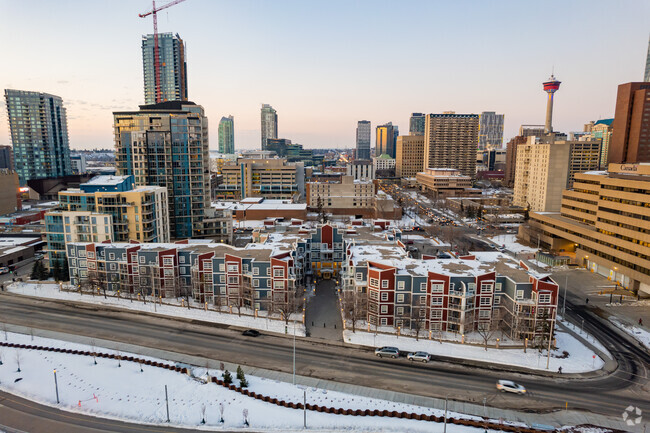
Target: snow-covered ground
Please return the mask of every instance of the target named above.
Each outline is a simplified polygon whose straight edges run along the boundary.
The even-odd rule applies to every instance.
[[[357,329],[354,333],[349,329],[344,331],[345,341],[354,344],[371,347],[392,346],[397,347],[402,351],[425,351],[433,355],[500,364],[539,370],[546,370],[547,350],[540,351],[529,347],[525,354],[523,348],[490,348],[486,351],[483,346],[429,340],[428,336],[417,341],[411,337],[381,334],[375,334],[371,332],[364,332]],[[569,333],[556,330],[557,349],[552,351],[548,371],[556,372],[560,366],[564,373],[579,373],[597,370],[603,367],[604,361],[590,349]],[[564,357],[564,351],[568,352],[568,356]]]
[[[650,349],[650,333],[644,329],[638,326],[630,325],[622,322],[615,317],[611,316],[610,315],[609,320],[611,322],[620,329],[637,340],[647,348]]]
[[[162,305],[153,303],[148,299],[146,304],[140,301],[110,296],[106,299],[101,295],[80,294],[76,291],[60,291],[58,284],[44,283],[17,282],[10,285],[6,290],[19,294],[53,299],[66,300],[111,306],[127,309],[148,312],[156,315],[179,317],[223,324],[244,328],[248,328],[277,333],[293,333],[294,323],[290,322],[285,331],[285,322],[277,318],[271,319],[264,317],[260,313],[256,319],[253,312],[242,310],[242,316],[237,315],[237,310],[233,308],[232,313],[224,312],[215,311],[211,305],[206,312],[203,308],[193,308],[181,307],[181,301],[174,299],[166,299]],[[296,335],[305,337],[305,328],[302,322],[302,314],[294,314],[291,319],[296,321]]]
[[[279,431],[298,430],[303,427],[303,410],[285,408],[248,397],[215,384],[206,382],[207,374],[221,378],[222,372],[198,367],[191,367],[191,376],[145,365],[142,369],[136,362],[121,361],[119,366],[117,360],[98,358],[96,366],[92,357],[60,353],[2,347],[1,351],[3,363],[0,367],[0,389],[35,401],[71,412],[141,423],[215,430],[245,428],[243,411],[247,411],[250,428]],[[338,415],[307,411],[307,429],[320,431],[429,432],[442,429],[441,425],[432,422],[380,417],[361,417]],[[307,403],[347,409],[371,409],[412,412],[441,416],[444,412],[440,410],[306,387]],[[303,388],[286,383],[251,376],[247,376],[250,391],[297,403],[303,402]],[[50,339],[19,334],[8,333],[8,342],[111,353],[115,351]],[[447,425],[448,431],[472,433],[480,430],[463,426]],[[168,391],[170,423],[166,423],[165,385]],[[56,403],[54,370],[56,371],[60,404]],[[476,419],[471,416],[449,412],[448,417]],[[222,409],[224,424],[219,423]],[[234,384],[239,383],[232,371]],[[123,357],[135,355],[121,352]]]
[[[505,246],[506,249],[515,253],[533,253],[537,251],[537,248],[528,247],[518,243],[516,238],[516,234],[504,234],[502,235],[498,235],[490,238],[492,241],[500,246]]]

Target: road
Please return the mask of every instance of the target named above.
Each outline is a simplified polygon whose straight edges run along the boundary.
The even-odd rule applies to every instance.
[[[371,351],[301,339],[297,342],[296,374],[340,382],[431,397],[443,397],[448,394],[451,399],[479,403],[486,397],[489,406],[537,412],[541,412],[564,408],[565,401],[571,408],[618,416],[628,404],[633,404],[650,413],[650,394],[644,365],[650,364],[647,354],[630,345],[614,331],[598,323],[598,318],[576,305],[576,314],[584,315],[587,330],[601,335],[605,345],[614,353],[621,367],[611,376],[594,379],[547,378],[539,376],[508,373],[438,361],[427,364],[412,364],[404,359],[388,360],[375,358]],[[8,323],[167,350],[200,357],[290,373],[292,364],[292,338],[265,335],[256,339],[241,336],[240,331],[224,326],[211,326],[89,306],[84,308],[71,303],[25,298],[14,295],[1,294],[0,299],[0,317]],[[523,384],[531,391],[527,398],[497,393],[494,386],[497,379],[511,379]]]

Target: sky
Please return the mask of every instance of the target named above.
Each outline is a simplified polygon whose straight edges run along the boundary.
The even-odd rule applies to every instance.
[[[218,148],[217,127],[221,116],[234,115],[236,149],[257,149],[260,145],[260,104],[269,103],[278,111],[279,136],[311,148],[354,147],[357,120],[370,120],[373,127],[391,121],[406,135],[411,112],[438,113],[451,110],[461,114],[494,111],[505,114],[504,141],[514,136],[521,124],[544,124],[546,98],[541,85],[553,71],[562,84],[555,96],[553,127],[557,132],[581,131],[585,122],[613,116],[617,85],[643,79],[650,28],[650,2],[646,0],[523,1],[297,0],[188,0],[158,13],[159,32],[177,32],[186,43],[189,99],[204,107],[210,123],[210,148]],[[61,96],[67,109],[70,142],[72,149],[113,148],[112,111],[135,110],[144,103],[141,36],[153,32],[152,18],[139,18],[137,14],[151,10],[151,2],[143,0],[0,0],[0,87],[45,92]],[[10,144],[5,101],[0,106],[0,144]]]

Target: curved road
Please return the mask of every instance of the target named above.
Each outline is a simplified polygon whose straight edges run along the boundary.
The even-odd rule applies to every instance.
[[[574,313],[585,318],[585,325],[588,331],[596,334],[619,362],[619,368],[612,375],[592,379],[550,378],[540,376],[500,372],[487,368],[468,367],[458,363],[434,362],[424,365],[411,363],[405,360],[384,360],[376,358],[371,351],[301,339],[297,343],[296,370],[299,375],[430,397],[443,397],[448,394],[450,399],[479,403],[486,397],[489,406],[536,412],[563,409],[566,401],[571,408],[618,416],[628,404],[633,404],[650,413],[650,396],[647,378],[650,356],[604,325],[592,313],[576,308]],[[160,349],[206,358],[291,373],[293,340],[282,336],[265,335],[255,339],[242,337],[240,331],[224,326],[212,326],[93,306],[85,306],[68,302],[34,299],[13,295],[0,294],[0,317],[3,322]],[[496,379],[515,379],[530,390],[529,396],[524,398],[497,393],[494,387]]]

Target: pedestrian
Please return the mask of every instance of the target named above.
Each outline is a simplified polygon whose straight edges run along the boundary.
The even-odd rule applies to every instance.
[[[590,303],[589,302],[589,298],[586,298],[586,304]]]
[[[558,369],[558,373],[561,374],[562,373],[562,369],[561,365]]]
[[[642,318],[639,318],[638,323],[640,326],[643,326],[643,323]]]

